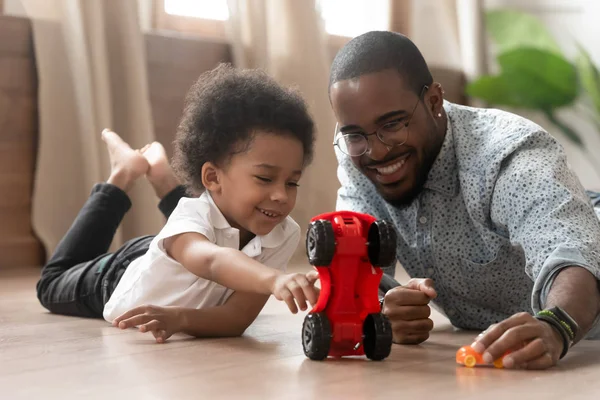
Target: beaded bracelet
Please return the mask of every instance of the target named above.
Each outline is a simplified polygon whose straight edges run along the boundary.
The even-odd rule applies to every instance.
[[[556,317],[552,317],[546,314],[540,312],[534,317],[537,319],[545,322],[549,324],[559,332],[563,341],[563,349],[559,359],[562,359],[566,355],[569,349],[569,334],[567,331]]]
[[[556,320],[565,329],[568,334],[571,341],[573,341],[575,337],[575,335],[573,331],[569,325],[564,321],[562,320],[551,311],[549,310],[542,310],[537,313],[537,315],[545,315],[550,317]]]

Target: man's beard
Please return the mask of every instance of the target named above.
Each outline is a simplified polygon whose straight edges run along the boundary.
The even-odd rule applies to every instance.
[[[382,196],[385,201],[389,204],[397,208],[403,208],[409,206],[418,196],[421,192],[424,185],[427,180],[428,174],[435,159],[430,162],[424,163],[424,167],[420,168],[415,179],[415,183],[411,189],[407,193],[400,197],[392,198],[387,198],[384,196]]]
[[[384,200],[389,204],[397,208],[403,208],[409,206],[417,198],[421,191],[427,179],[428,170],[424,173],[418,173],[417,178],[416,176],[415,184],[407,193],[400,197],[396,198],[389,198],[383,197]]]
[[[417,174],[415,178],[415,183],[411,189],[407,193],[400,197],[394,198],[387,198],[382,194],[383,199],[389,204],[397,208],[403,208],[409,206],[418,197],[427,181],[429,173],[439,154],[445,135],[439,141],[439,143],[435,143],[431,148],[424,150],[424,157],[422,165],[417,168]]]

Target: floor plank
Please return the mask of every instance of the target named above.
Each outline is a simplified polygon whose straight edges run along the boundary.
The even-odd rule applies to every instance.
[[[503,399],[512,396],[549,399],[587,399],[596,397],[600,388],[600,342],[582,342],[557,367],[547,371],[510,371],[487,368],[469,369],[456,366],[454,356],[458,347],[470,343],[476,333],[455,331],[444,317],[434,312],[435,329],[430,339],[421,346],[394,346],[391,356],[383,362],[373,362],[360,358],[312,362],[303,355],[299,332],[305,314],[291,315],[282,303],[271,300],[243,338],[194,340],[179,334],[164,345],[155,344],[151,338],[134,330],[120,331],[102,321],[67,317],[48,314],[36,301],[34,289],[39,270],[32,267],[0,271],[0,386],[2,399],[58,398],[62,399],[114,399],[141,398],[145,400],[164,399],[232,398],[239,399],[383,399],[426,395],[430,398]],[[407,277],[399,275],[401,281]]]

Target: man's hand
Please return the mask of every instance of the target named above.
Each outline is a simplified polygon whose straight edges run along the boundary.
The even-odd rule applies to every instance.
[[[307,300],[312,306],[317,302],[319,294],[318,290],[314,286],[315,280],[313,275],[308,275],[297,273],[291,274],[283,274],[276,277],[273,282],[271,291],[277,300],[281,300],[285,302],[292,313],[296,314],[298,311],[298,307],[304,312],[307,308]]]
[[[397,287],[387,292],[384,299],[384,303],[382,311],[391,321],[394,343],[403,344],[418,344],[428,339],[429,333],[433,327],[433,322],[429,317],[431,313],[428,303],[437,296],[432,279],[412,279],[404,286]]]
[[[499,323],[490,326],[486,331],[479,335],[472,345],[473,349],[482,354],[484,361],[490,363],[504,355],[508,351],[512,352],[503,358],[504,368],[539,369],[546,369],[555,365],[559,359],[563,348],[563,342],[560,333],[548,323],[538,320],[528,313],[518,313]]]
[[[173,334],[181,331],[182,321],[179,307],[162,307],[150,305],[143,305],[130,310],[118,317],[113,321],[113,325],[121,329],[125,329],[137,326],[141,333],[151,332],[155,338],[157,343],[163,343]]]

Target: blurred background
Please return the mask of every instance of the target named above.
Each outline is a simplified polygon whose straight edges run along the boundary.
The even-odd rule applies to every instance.
[[[592,0],[284,0],[0,0],[0,268],[24,265],[41,265],[67,230],[94,183],[106,180],[110,167],[99,132],[110,126],[135,148],[157,139],[171,155],[171,146],[187,90],[200,73],[214,68],[219,62],[230,62],[239,67],[264,69],[282,84],[298,86],[307,100],[319,129],[314,163],[304,175],[294,218],[304,227],[313,215],[334,209],[337,187],[336,162],[331,143],[335,121],[327,99],[328,67],[337,51],[351,38],[371,30],[391,30],[408,35],[422,51],[436,80],[442,83],[449,101],[468,105],[501,108],[526,116],[546,128],[564,145],[573,168],[586,188],[600,190],[600,47],[596,42],[600,35],[600,2]],[[149,186],[140,182],[131,194],[133,205],[112,246],[138,235],[158,233],[164,222],[156,207],[157,200]],[[303,258],[303,242],[297,256]]]

